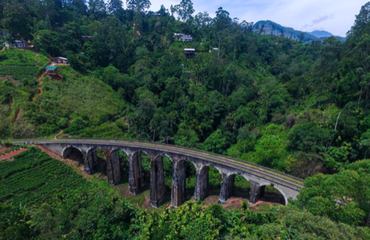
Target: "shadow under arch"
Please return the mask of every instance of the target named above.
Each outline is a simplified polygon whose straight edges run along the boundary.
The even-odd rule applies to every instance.
[[[151,158],[149,153],[145,151],[141,150],[140,150],[133,153],[133,162],[138,181],[136,186],[139,190],[139,192],[143,192],[149,189],[150,187],[150,183],[151,163]]]
[[[111,154],[117,154],[119,164],[118,165],[120,174],[120,178],[117,184],[126,184],[128,183],[129,165],[128,153],[126,150],[119,148],[115,148],[117,149],[112,150]]]
[[[171,191],[173,175],[173,160],[169,155],[160,153],[156,155],[152,160],[151,166],[150,179],[151,188],[150,193],[150,202],[151,206],[157,208],[163,205],[165,206],[170,204],[171,200]],[[153,183],[157,186],[152,186]]]
[[[208,203],[218,203],[221,190],[222,182],[222,171],[216,167],[215,167],[211,165],[208,165],[203,167],[207,168],[208,174],[208,189],[206,195],[205,197],[204,195],[204,199],[199,199]]]
[[[196,164],[188,158],[180,158],[173,161],[173,176],[171,190],[171,207],[178,207],[186,201],[191,199],[195,195],[196,179]]]
[[[272,203],[279,203],[285,205],[289,204],[288,203],[288,199],[285,194],[283,190],[280,189],[280,188],[273,184],[266,183],[262,183],[263,184],[260,184],[261,189],[263,187],[265,188],[263,196],[260,199],[260,200]]]
[[[236,174],[235,175],[234,185],[234,189],[233,196],[236,197],[241,198],[247,200],[249,200],[250,196],[251,186],[249,178],[245,177],[244,175]]]
[[[67,158],[72,160],[78,162],[78,163],[83,165],[84,163],[84,157],[83,152],[80,148],[73,146],[66,146],[62,151],[62,155],[63,159],[67,159]]]

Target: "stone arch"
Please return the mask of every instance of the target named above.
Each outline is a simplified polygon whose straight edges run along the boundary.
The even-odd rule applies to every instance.
[[[131,151],[130,149],[124,148],[120,147],[122,148],[117,148],[118,150],[124,152],[126,155],[128,157],[135,152],[137,151]]]
[[[76,149],[81,152],[82,155],[83,153],[83,151],[78,147],[71,145],[69,145],[67,146],[62,149],[61,155],[64,159],[71,153],[67,152],[70,151],[68,150],[72,148]]]
[[[216,166],[212,166],[211,164],[208,166],[211,166],[218,170],[221,175],[223,174],[222,170],[218,167]]]
[[[251,180],[246,174],[236,172],[232,172],[234,173],[230,174],[234,176],[234,187],[233,196],[236,197],[245,199],[249,199],[251,184],[252,181]]]
[[[197,168],[198,170],[198,167],[196,163],[192,160],[188,159],[190,158],[185,158],[185,161],[187,161],[191,163],[192,163],[196,170]]]
[[[261,183],[260,185],[261,187],[270,186],[279,191],[281,195],[282,196],[284,201],[283,205],[287,205],[288,203],[288,199],[284,191],[279,187],[274,184],[263,182],[265,183]]]
[[[203,200],[208,197],[211,196],[217,196],[220,194],[221,190],[222,183],[223,173],[220,167],[216,166],[214,166],[209,162],[199,162],[198,165],[199,165],[197,171],[196,187],[195,191],[194,200]],[[218,203],[218,198],[214,199],[215,198],[211,197],[212,201],[217,200],[213,203]]]
[[[73,154],[71,159],[77,161],[82,164],[84,164],[84,151],[78,147],[71,145],[68,146],[62,149],[62,155],[63,159],[65,159],[71,156],[71,154]]]
[[[139,150],[140,153],[143,153],[149,156],[150,156],[150,153],[148,151],[144,150]]]
[[[170,159],[173,164],[174,162],[174,161],[171,155],[170,155],[166,153],[162,153],[157,155],[162,155]]]

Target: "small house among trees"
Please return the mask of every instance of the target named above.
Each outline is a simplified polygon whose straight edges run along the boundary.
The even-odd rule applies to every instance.
[[[58,64],[68,64],[68,59],[63,57],[53,57],[52,60],[53,63]]]
[[[193,40],[192,36],[188,35],[185,35],[181,36],[179,40],[185,42],[191,42]]]
[[[47,75],[50,76],[58,76],[58,71],[56,66],[49,66],[45,67],[45,68],[47,72]]]
[[[191,35],[187,35],[180,33],[174,33],[173,37],[176,38],[178,38],[179,41],[186,42],[191,42],[193,39]]]
[[[80,37],[83,39],[81,40],[86,41],[92,41],[92,36],[84,35]]]
[[[185,48],[184,50],[184,54],[186,58],[194,58],[195,56],[195,49],[193,48]]]
[[[16,48],[26,48],[28,47],[28,43],[26,41],[22,40],[13,40],[9,45],[9,42],[5,42],[5,47],[11,47],[9,46]]]

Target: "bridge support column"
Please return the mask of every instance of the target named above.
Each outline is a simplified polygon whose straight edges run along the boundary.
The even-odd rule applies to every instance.
[[[234,186],[235,175],[228,176],[227,174],[223,173],[222,176],[222,181],[220,194],[218,203],[219,202],[221,204],[225,204],[228,198],[230,198],[233,192]]]
[[[108,151],[106,152],[107,166],[107,170],[108,182],[111,184],[115,185],[119,183],[121,179],[121,167],[119,157],[119,152],[114,150],[112,151]]]
[[[175,160],[174,158],[174,167],[172,184],[171,197],[171,207],[175,207],[175,208],[180,206],[184,203],[185,199],[186,182],[185,165],[185,161],[181,160]]]
[[[89,151],[92,151],[91,156],[92,154],[93,163],[93,167],[95,167],[99,164],[98,159],[97,153],[96,149],[93,149]]]
[[[255,204],[259,199],[260,198],[264,195],[265,190],[265,186],[260,186],[260,184],[256,182],[250,181],[249,180],[250,186],[250,191],[249,204]]]
[[[157,157],[154,155],[150,155],[151,164],[150,181],[150,205],[155,208],[158,208],[162,202],[165,192],[164,174],[163,163],[163,156],[159,156]]]
[[[140,152],[135,152],[137,153],[131,154],[128,156],[129,160],[129,190],[132,195],[138,195],[141,187],[144,185],[142,167]]]
[[[87,151],[88,152],[83,154],[84,158],[84,171],[91,175],[92,174],[94,173],[94,168],[97,164],[98,161],[97,158],[96,150],[95,149],[91,149]]]
[[[208,173],[209,171],[209,167],[207,166],[201,166],[198,170],[197,168],[196,177],[195,195],[194,198],[196,200],[202,200],[207,196],[209,188],[209,177]]]

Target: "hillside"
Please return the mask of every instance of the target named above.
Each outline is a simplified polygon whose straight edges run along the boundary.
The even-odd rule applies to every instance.
[[[253,31],[257,34],[269,35],[283,37],[294,40],[301,40],[305,42],[314,41],[319,41],[333,36],[337,38],[339,41],[344,42],[345,38],[344,37],[336,36],[326,31],[322,31],[316,30],[312,32],[307,32],[299,31],[289,27],[285,27],[277,23],[273,22],[269,20],[264,20],[266,21],[260,21],[256,22],[253,26]]]
[[[253,31],[258,34],[269,35],[283,37],[294,40],[301,40],[305,42],[312,41],[316,41],[320,40],[320,37],[318,37],[312,34],[303,32],[302,31],[298,31],[292,28],[286,27],[283,26],[274,22],[267,20],[265,21],[260,21],[256,22],[253,26]]]
[[[90,121],[94,125],[89,127],[99,126],[106,121],[112,121],[119,119],[120,113],[124,108],[125,103],[110,87],[97,78],[86,76],[76,72],[71,67],[60,66],[59,71],[63,78],[62,80],[55,80],[47,76],[39,77],[40,73],[45,72],[44,67],[51,61],[43,55],[34,53],[29,51],[22,51],[14,49],[0,52],[0,56],[4,56],[0,62],[1,70],[5,73],[0,81],[0,87],[2,94],[0,100],[0,108],[3,116],[0,120],[0,137],[4,138],[10,135],[19,138],[26,138],[38,136],[48,136],[68,127],[70,123],[73,128],[74,121]],[[117,138],[124,136],[120,129],[113,124],[109,125],[105,124],[107,128],[112,127],[115,129],[113,132]]]
[[[309,34],[319,38],[327,38],[332,36],[334,35],[329,32],[321,30],[322,31],[318,30],[316,30],[312,32],[306,32]]]

